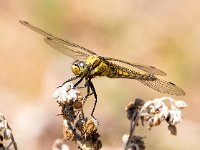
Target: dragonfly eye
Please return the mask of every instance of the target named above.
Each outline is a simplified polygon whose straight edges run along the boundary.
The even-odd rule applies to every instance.
[[[79,61],[78,65],[82,68],[84,68],[86,66],[85,63],[86,62],[80,61]]]
[[[72,64],[72,71],[75,75],[79,76],[82,75],[85,69],[86,65],[84,61],[74,61]]]
[[[76,76],[80,76],[82,73],[80,67],[76,64],[72,64],[71,69],[72,67],[72,71]]]

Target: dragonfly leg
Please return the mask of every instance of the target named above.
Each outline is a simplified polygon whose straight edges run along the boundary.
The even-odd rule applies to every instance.
[[[88,95],[84,96],[84,100],[83,105],[84,105],[88,97],[92,95],[94,93],[90,93],[90,87],[86,81],[85,87],[82,88],[88,87],[87,88],[87,94]]]
[[[79,76],[74,76],[76,77],[73,77],[64,82],[63,82],[61,86],[58,86],[58,88],[61,87],[68,82],[75,80],[78,78],[80,78]],[[78,82],[74,84],[74,88],[75,87],[84,79],[86,75],[83,76],[83,78],[82,76],[80,80],[78,80]]]
[[[88,82],[88,78],[87,77],[85,77],[85,83],[84,86],[77,86],[77,88],[82,89],[82,88],[86,88],[87,87],[88,88],[89,87],[87,82]],[[87,91],[87,94],[88,94],[88,91]],[[89,95],[86,95],[85,97]],[[88,90],[88,89],[87,90]]]
[[[85,78],[87,74],[86,74],[82,76],[80,80],[76,83],[75,82],[74,87],[78,87],[76,86]]]
[[[87,81],[89,81],[87,77],[85,77],[85,83],[83,87],[76,87],[79,88],[87,88],[87,93],[84,97],[85,101],[84,99],[84,103],[85,103],[88,97],[94,93],[90,93],[90,89],[89,82]]]
[[[94,94],[95,100],[94,104],[91,115],[96,121],[98,119],[95,118],[94,113],[96,107],[97,101],[97,94],[94,86],[92,82],[91,83],[91,79],[88,80],[88,85],[89,87],[92,91],[92,93],[89,93],[88,97],[89,96],[93,94]],[[97,121],[97,122],[98,122],[99,121]]]
[[[61,87],[68,82],[75,80],[79,77],[78,76],[74,76],[76,77],[73,77],[62,83],[62,85],[57,87],[57,88]]]
[[[77,89],[81,89],[86,88],[86,86],[77,86]]]
[[[85,96],[85,100],[86,99],[90,96],[94,94],[95,100],[91,115],[95,120],[97,120],[94,115],[95,107],[96,109],[97,99],[97,94],[94,86],[91,80],[91,78],[88,79],[86,76],[87,74],[83,76],[82,76],[80,80],[76,83],[75,82],[74,87],[78,87],[76,86],[85,78],[86,81],[85,86],[86,88],[87,86],[87,95]],[[68,80],[63,83],[64,84],[70,81],[77,79],[79,77],[74,77]],[[90,92],[90,88],[92,91],[93,92]],[[83,88],[85,87],[81,87],[79,88]]]

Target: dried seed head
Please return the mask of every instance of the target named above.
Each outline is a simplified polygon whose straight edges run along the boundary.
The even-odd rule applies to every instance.
[[[150,107],[149,105],[149,109],[148,113],[151,114],[155,114],[159,112],[156,112],[156,110],[154,106],[152,104]]]
[[[72,83],[65,83],[64,85],[60,87],[55,91],[54,96],[56,99],[60,107],[62,107],[63,123],[63,131],[64,139],[75,141],[79,146],[80,148],[85,150],[87,149],[98,150],[102,147],[102,143],[99,139],[100,136],[97,131],[97,127],[98,123],[97,120],[93,119],[87,119],[84,114],[83,109],[82,109],[88,95],[86,96],[82,96],[81,92],[77,90],[76,89],[73,85]]]
[[[126,145],[125,149],[128,150],[144,150],[145,149],[145,145],[144,140],[143,142],[144,137],[136,136],[131,137],[128,141],[128,143],[125,143]],[[126,139],[126,134],[125,137]]]
[[[72,130],[68,128],[64,127],[66,128],[63,128],[63,131],[64,139],[70,140],[74,140],[74,135]]]
[[[5,129],[3,133],[3,136],[5,140],[7,140],[11,138],[12,132],[10,129]]]
[[[54,92],[53,97],[56,99],[58,103],[62,105],[65,104],[70,104],[77,100],[79,95],[80,95],[80,91],[79,91],[75,89],[74,88],[72,83],[66,82],[68,83],[66,83],[62,86],[58,88],[56,88],[58,89]]]
[[[0,133],[5,127],[5,121],[4,120],[0,120]]]
[[[83,132],[87,135],[89,135],[97,131],[97,125],[94,120],[95,119],[91,119],[87,121],[83,126]]]
[[[72,122],[74,121],[75,117],[76,117],[75,112],[73,108],[73,106],[65,105],[62,107],[62,112],[63,118],[64,118],[69,121]]]
[[[122,138],[122,142],[125,144],[127,143],[129,136],[129,134],[124,134]]]
[[[170,97],[161,97],[163,98],[158,98],[151,101],[147,101],[141,109],[140,114],[141,117],[144,117],[144,121],[145,121],[148,123],[149,127],[149,129],[154,126],[159,125],[162,121],[166,120],[170,125],[175,125],[181,122],[182,120],[182,114],[180,110],[181,109],[186,107],[188,105],[183,101],[179,100],[177,101]],[[170,103],[170,107],[167,106],[164,102],[164,101],[168,101]]]
[[[56,139],[53,144],[52,149],[53,150],[70,150],[68,146],[69,145],[67,145],[63,142],[64,141],[60,139]]]
[[[129,103],[125,109],[126,109],[127,115],[127,117],[130,121],[134,112],[135,110],[136,112],[136,108],[134,108],[134,106],[132,102],[130,103]]]
[[[175,125],[170,125],[172,124],[168,125],[168,130],[169,130],[171,135],[177,135],[177,130]]]
[[[82,147],[83,147],[84,150],[92,150],[93,148],[93,142],[90,138],[90,140],[88,140],[84,142]]]
[[[78,130],[82,133],[84,132],[83,129],[83,127],[87,119],[79,119],[76,123],[76,125],[75,125]]]
[[[98,149],[102,148],[102,142],[100,140],[96,139],[91,139],[84,141],[82,148],[85,150],[100,150]]]
[[[2,135],[0,133],[0,141],[3,141],[3,139],[4,139]],[[0,142],[0,143],[1,143],[2,142]]]
[[[187,105],[184,101],[180,100],[176,101],[174,101],[174,104],[177,108],[182,109],[186,107],[187,107]]]
[[[144,101],[141,99],[137,98],[134,102],[130,102],[126,107],[126,109],[125,107],[127,113],[127,117],[130,121],[131,120],[133,115],[136,111],[140,112],[139,111],[144,104]]]
[[[143,140],[145,137],[135,136],[134,135],[132,142],[133,140],[133,142],[136,146],[132,148],[134,148],[138,147],[139,150],[145,150],[145,144]]]
[[[167,119],[165,120],[170,124],[175,125],[179,123],[183,120],[182,118],[181,111],[177,109],[175,110],[176,109],[172,110],[169,110],[169,114]]]
[[[70,140],[74,140],[74,134],[72,130],[72,129],[69,128],[68,121],[64,119],[63,122],[63,131],[64,139]]]
[[[93,145],[94,150],[98,150],[102,148],[102,142],[100,140],[96,140]]]
[[[73,107],[76,109],[82,109],[83,105],[83,98],[82,100],[83,96],[82,98],[77,97],[79,98],[73,103]]]

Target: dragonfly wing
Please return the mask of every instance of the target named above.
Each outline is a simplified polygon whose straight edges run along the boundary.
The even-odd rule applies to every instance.
[[[58,43],[62,43],[60,44],[65,45],[70,49],[76,49],[76,52],[85,53],[87,55],[97,55],[97,54],[90,50],[76,44],[64,39],[58,37],[39,28],[28,23],[29,22],[23,21],[20,20],[19,22],[32,30],[48,38],[49,39],[51,39],[57,42]],[[70,53],[66,52],[65,55],[66,53],[66,55]],[[68,52],[68,49],[67,50]]]
[[[164,93],[170,94],[173,95],[180,96],[185,95],[185,92],[180,88],[173,83],[169,82],[156,78],[154,79],[156,80],[138,80],[138,81],[159,92]]]
[[[139,69],[146,72],[154,75],[158,75],[163,76],[167,74],[161,70],[160,70],[153,66],[149,66],[135,63],[131,63],[123,60],[107,57],[105,57],[106,60],[118,62],[126,64]]]
[[[68,47],[68,46],[61,43],[57,41],[47,37],[47,38],[44,39],[44,40],[47,44],[53,48],[54,48],[64,54],[74,59],[81,60],[82,60],[86,59],[89,55],[86,53],[81,52],[83,51],[78,51],[72,47]]]

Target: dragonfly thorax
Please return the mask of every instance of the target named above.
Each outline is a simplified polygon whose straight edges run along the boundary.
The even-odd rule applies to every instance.
[[[81,60],[75,60],[72,64],[71,68],[73,73],[77,76],[80,76],[86,73],[88,69],[87,70],[87,66],[85,62]]]

